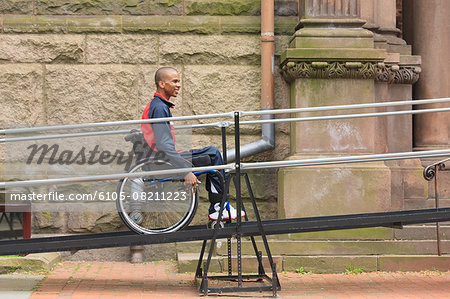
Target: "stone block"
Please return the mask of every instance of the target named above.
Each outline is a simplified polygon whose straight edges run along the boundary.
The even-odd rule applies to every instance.
[[[135,119],[138,114],[138,102],[136,86],[137,82],[135,67],[123,65],[86,65],[82,66],[56,65],[48,65],[45,81],[48,107],[49,123],[54,124],[82,123],[91,122],[111,121]],[[77,81],[77,85],[72,83]]]
[[[289,35],[275,35],[274,48],[274,55],[277,56],[281,56],[281,55],[286,49],[289,45],[289,41],[290,37]],[[276,65],[279,65],[279,63],[277,64],[276,62]]]
[[[112,232],[117,231],[124,226],[122,221],[117,213],[117,212],[104,213],[100,212],[90,212],[80,213],[74,212],[72,213],[67,213],[67,231],[71,233],[106,232]]]
[[[146,0],[148,1],[149,9],[149,14],[156,15],[182,15],[184,10],[183,6],[184,1],[182,0]],[[137,10],[136,14],[142,14],[142,12],[138,11]]]
[[[79,35],[36,35],[22,34],[18,35],[14,34],[8,34],[1,37],[0,42],[0,61],[27,63],[62,63],[75,64],[83,62],[85,49],[84,44],[84,37]]]
[[[422,225],[410,225],[406,226],[402,229],[398,229],[394,230],[395,239],[402,240],[432,240],[436,239],[437,235],[436,228],[436,224],[424,224]],[[445,225],[441,222],[440,229],[440,234],[441,240],[450,240],[450,225]]]
[[[183,74],[184,89],[183,94],[185,114],[192,114],[196,115],[203,114],[209,114],[212,112],[220,112],[242,110],[258,110],[260,106],[260,71],[258,67],[252,66],[235,66],[217,65],[213,68],[206,66],[198,66],[190,65],[185,67]],[[200,120],[201,124],[208,120]]]
[[[295,59],[305,61],[352,61],[360,61],[364,62],[368,61],[373,62],[375,61],[380,62],[384,59],[386,53],[382,50],[375,49],[371,49],[343,48],[323,48],[319,49],[315,48],[288,48],[284,53],[283,51],[281,58],[282,62]],[[355,77],[361,78],[361,75]]]
[[[77,1],[71,0],[38,0],[36,4],[36,10],[38,14],[47,15],[45,14],[66,15],[75,14],[90,15],[113,14],[116,12],[114,2],[122,2],[120,1],[104,0],[100,1],[86,0]],[[137,5],[137,4],[132,2],[143,2],[138,0],[139,1],[127,1]]]
[[[198,1],[190,0],[186,2],[186,14],[191,15],[215,15],[238,16],[256,16],[261,14],[261,0],[232,0],[228,1],[210,0],[202,0]],[[274,4],[274,12],[275,16],[297,16],[298,12],[298,5],[297,1],[287,0],[276,0]]]
[[[37,14],[53,14],[70,15],[74,14],[79,15],[109,15],[114,14],[125,15],[129,14],[134,15],[145,14],[172,15],[181,14],[183,10],[183,0],[177,0],[104,0],[100,1],[88,0],[38,0],[36,6],[37,4]]]
[[[261,21],[259,16],[220,16],[221,24],[221,33],[232,33],[259,34],[261,29]],[[292,35],[295,31],[295,27],[298,21],[296,17],[275,17],[274,22],[274,26],[275,35]]]
[[[177,248],[176,249],[178,254],[187,253],[197,253],[199,254],[201,250],[203,241],[189,241],[191,242],[187,242],[175,243]],[[223,242],[223,241],[227,239],[218,239],[217,241]]]
[[[418,198],[414,199],[405,199],[404,205],[404,209],[406,210],[419,209],[431,209],[435,208],[435,199],[433,198],[428,198],[421,199]],[[439,206],[442,207],[449,207],[450,205],[450,200],[448,199],[440,199],[439,202]]]
[[[291,126],[291,147],[293,152],[314,153],[331,153],[335,154],[342,153],[364,153],[373,152],[375,146],[375,142],[376,124],[374,119],[362,118],[364,119],[351,119],[329,120],[306,122],[297,122]],[[291,105],[297,108],[336,105],[358,104],[364,102],[370,102],[373,97],[374,88],[374,84],[372,80],[353,79],[336,79],[332,80],[326,79],[298,79],[291,86]],[[303,113],[302,116],[316,116],[318,113]],[[335,112],[324,112],[319,115],[330,115],[335,114]],[[356,113],[364,113],[365,111],[358,109]],[[346,114],[355,113],[346,110]]]
[[[111,64],[155,64],[157,61],[157,37],[150,35],[121,35],[88,35],[86,39],[86,62],[90,64],[96,64],[100,63]]]
[[[25,0],[10,0],[6,1],[1,1],[0,4],[0,14],[32,14],[33,12],[33,1]]]
[[[423,168],[419,167],[411,169],[412,168],[405,169],[403,172],[404,198],[411,199],[423,199],[428,197],[428,182],[424,179],[423,174]]]
[[[182,273],[187,272],[195,272],[198,264],[199,253],[179,253],[177,262],[178,266],[178,272]],[[212,256],[211,263],[208,272],[213,273],[222,273],[227,271],[228,266],[228,262],[226,257],[216,256]],[[242,256],[242,269],[243,273],[258,273],[258,264],[257,260],[255,256]],[[283,258],[279,256],[273,256],[273,259],[276,264],[277,271],[281,271],[283,262]],[[267,257],[263,257],[263,265],[267,272],[267,273],[271,273]],[[235,272],[237,268],[237,260],[236,256],[232,256],[232,268]]]
[[[297,16],[298,14],[298,1],[292,0],[276,0],[274,4],[274,10],[275,16]]]
[[[68,252],[62,252],[61,255],[64,260],[75,261],[113,261],[130,262],[130,246],[123,246],[125,247],[103,248],[99,249],[81,250],[74,253]],[[144,246],[144,262],[167,260],[176,260],[177,255],[175,249],[175,244],[171,243],[172,244],[153,244]]]
[[[209,133],[203,133],[199,130],[194,130],[192,137],[192,144],[193,148],[200,148],[212,145],[217,147],[222,151],[221,135],[215,134],[213,135]],[[259,132],[252,132],[255,134],[241,134],[241,144],[245,144],[249,143],[254,142],[260,139],[261,137]],[[233,138],[230,132],[227,139],[227,149],[230,150],[234,148],[234,142]],[[219,130],[216,128],[217,132]]]
[[[96,32],[115,33],[120,33],[122,30],[122,20],[121,16],[74,16],[72,17],[68,17],[67,22],[67,31],[71,33]]]
[[[28,272],[35,272],[48,271],[52,269],[61,259],[60,253],[55,253],[47,253],[29,254],[23,257],[0,257],[0,273],[8,273],[8,270],[14,271],[18,270]]]
[[[36,64],[0,64],[0,84],[1,96],[0,100],[1,106],[1,120],[3,129],[14,125],[27,126],[37,125],[46,123],[45,108],[43,90],[43,70],[41,66]],[[5,39],[2,39],[2,44]]]
[[[148,262],[148,261],[171,260],[175,260],[177,259],[177,255],[176,244],[172,243],[167,243],[169,244],[155,244],[145,245],[144,248],[144,261]]]
[[[98,249],[80,250],[73,253],[69,251],[61,252],[61,256],[63,260],[68,261],[117,261],[130,262],[130,246],[123,246],[125,247],[104,248]]]
[[[402,230],[396,230],[389,228],[385,228],[378,227],[374,228],[369,228],[353,229],[334,231],[308,232],[304,233],[300,233],[288,234],[288,238],[294,240],[334,240],[392,240],[394,237],[394,233]]]
[[[450,199],[450,172],[449,165],[450,163],[446,162],[448,163],[443,163],[446,165],[444,169],[441,169],[438,173],[438,198],[441,199]],[[428,182],[428,197],[433,198],[435,198],[435,184],[433,179],[432,181]]]
[[[252,190],[254,195],[256,199],[263,200],[276,199],[278,190],[277,185],[277,171],[273,169],[259,169],[257,170],[247,170],[245,171],[248,175]],[[241,182],[241,193],[244,198],[250,198],[244,178]],[[230,193],[235,194],[234,184],[230,184]],[[249,211],[253,210],[250,202],[246,203],[246,207]],[[257,208],[261,211],[267,210],[269,208],[262,205]],[[276,207],[275,209],[275,217],[276,215]],[[257,204],[264,204],[262,202]]]
[[[169,18],[165,16],[123,16],[123,32],[147,32],[170,33],[182,33],[205,34],[211,34],[218,33],[220,28],[220,23],[218,17],[203,16],[199,17],[185,16],[173,16]]]
[[[254,16],[239,17],[237,16],[223,16],[225,17],[220,17],[221,21],[221,33],[237,33],[256,34],[260,33],[260,17]]]
[[[354,164],[346,166],[320,166],[279,169],[279,194],[278,199],[280,218],[304,217],[372,212],[388,211],[390,207],[390,170],[381,164],[365,163],[367,164]],[[293,186],[301,186],[301,194],[298,188],[293,188]]]
[[[243,273],[247,274],[254,273],[258,273],[258,261],[256,256],[242,256],[242,269]],[[283,257],[279,256],[272,256],[273,261],[276,265],[277,272],[282,271],[283,263]],[[272,273],[269,261],[267,257],[264,253],[264,249],[262,248],[263,252],[262,263],[266,273]],[[237,257],[232,255],[232,269],[235,273],[238,267],[237,262]],[[224,272],[228,272],[228,261],[226,257],[223,257],[224,265]]]
[[[62,16],[39,16],[17,15],[4,15],[3,18],[3,28],[4,32],[31,33],[66,33],[66,18]]]
[[[274,22],[274,26],[275,34],[278,35],[291,35],[295,33],[295,28],[298,22],[298,18],[296,17],[275,17]]]
[[[177,262],[178,273],[195,272],[198,264],[199,253],[186,253],[182,254],[178,253]],[[208,272],[219,273],[224,271],[224,261],[222,257],[213,256],[210,264]]]
[[[382,271],[446,271],[450,270],[450,256],[435,256],[414,255],[410,256],[379,256],[379,270]]]
[[[240,16],[251,15],[255,15],[260,12],[260,0],[230,0],[226,1],[214,0],[187,0],[186,3],[186,15],[233,15]]]
[[[182,64],[208,64],[217,65],[221,64],[228,65],[242,64],[257,65],[260,63],[260,44],[259,37],[255,35],[210,35],[206,36],[200,35],[168,35],[160,38],[159,50],[160,58],[160,63],[167,64],[179,63]]]
[[[67,232],[66,218],[64,212],[53,212],[46,211],[42,212],[32,212],[32,230],[37,233],[41,232],[52,233],[62,233]]]
[[[270,247],[273,254],[286,256],[303,255],[361,255],[404,254],[432,254],[436,252],[436,242],[428,240],[413,241],[383,240],[374,241],[370,240],[346,240],[348,241],[339,240],[270,240]],[[254,250],[249,239],[242,242],[242,250],[243,254],[248,255],[254,254]],[[442,252],[445,254],[449,252],[450,241],[442,241]],[[227,250],[225,245],[217,249],[217,255],[226,255]],[[257,241],[258,248],[264,249],[262,241]]]
[[[114,202],[107,203],[103,202],[96,202],[70,201],[68,202],[35,202],[32,204],[33,226],[33,231],[39,233],[81,233],[110,232],[116,231],[126,228],[117,213]],[[75,192],[71,194],[82,194]]]
[[[342,256],[338,257],[332,256],[314,256],[296,257],[286,256],[284,259],[283,271],[293,272],[303,267],[304,271],[315,273],[344,273],[349,266],[360,268],[367,272],[377,271],[377,257],[363,256],[365,257],[351,256]]]
[[[6,157],[5,148],[5,144],[0,144],[0,181],[5,181],[5,163]],[[2,189],[0,189],[0,201],[2,202],[6,201],[5,200],[4,188]]]

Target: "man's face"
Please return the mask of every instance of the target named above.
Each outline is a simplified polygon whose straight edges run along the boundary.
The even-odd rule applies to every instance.
[[[180,77],[178,73],[179,72],[171,71],[164,76],[164,80],[159,82],[160,87],[169,98],[172,97],[176,97],[178,94],[181,87]]]

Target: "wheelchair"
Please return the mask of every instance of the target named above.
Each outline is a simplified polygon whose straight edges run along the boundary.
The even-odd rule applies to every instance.
[[[133,149],[137,162],[128,171],[134,177],[126,177],[120,180],[117,186],[117,196],[116,205],[119,216],[129,229],[139,234],[148,234],[171,233],[182,229],[189,225],[195,215],[197,209],[199,198],[198,192],[194,192],[192,188],[185,188],[183,178],[180,174],[172,175],[145,175],[139,176],[139,173],[151,171],[166,170],[175,168],[170,163],[158,157],[147,144],[141,131],[133,130],[124,139],[133,143]],[[189,161],[193,167],[210,166],[211,161],[209,156],[199,156]],[[215,170],[193,172],[197,176],[210,172],[216,173]]]

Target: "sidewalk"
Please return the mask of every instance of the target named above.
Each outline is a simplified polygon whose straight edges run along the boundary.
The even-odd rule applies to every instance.
[[[158,262],[143,264],[133,264],[122,262],[62,262],[43,280],[30,298],[34,299],[67,298],[156,298],[199,298],[198,287],[195,282],[193,273],[177,274],[174,262]],[[421,273],[383,273],[341,274],[314,274],[280,273],[279,277],[281,282],[282,289],[279,293],[279,298],[411,298],[450,298],[450,272],[441,273],[432,271]],[[270,297],[271,293],[243,293],[241,294],[224,294],[219,297],[240,297],[253,298]]]

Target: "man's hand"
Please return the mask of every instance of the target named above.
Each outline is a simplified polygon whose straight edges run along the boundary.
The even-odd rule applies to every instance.
[[[185,181],[184,184],[186,188],[193,188],[195,194],[197,185],[198,184],[202,183],[197,179],[197,177],[191,172],[187,174],[186,175],[184,178]]]

